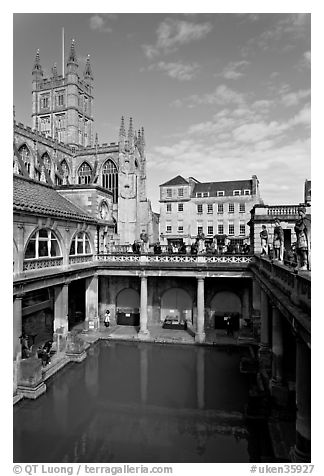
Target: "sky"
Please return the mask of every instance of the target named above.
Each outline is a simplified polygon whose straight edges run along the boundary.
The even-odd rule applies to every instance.
[[[159,185],[179,174],[186,178],[192,176],[202,182],[247,179],[256,174],[259,180],[262,199],[267,204],[297,204],[303,201],[304,180],[311,177],[310,142],[310,120],[311,82],[310,67],[311,15],[306,13],[157,13],[112,13],[15,13],[13,17],[13,99],[17,121],[31,126],[31,76],[36,50],[40,49],[40,60],[46,77],[56,61],[60,75],[62,62],[62,26],[65,31],[65,56],[74,37],[81,70],[89,53],[94,77],[94,128],[98,135],[100,143],[117,141],[121,116],[125,115],[126,123],[132,116],[136,130],[143,126],[145,130],[147,166],[147,193],[152,202],[154,211],[159,211]]]

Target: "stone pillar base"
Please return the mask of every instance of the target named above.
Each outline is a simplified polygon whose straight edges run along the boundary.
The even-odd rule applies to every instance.
[[[70,361],[75,362],[81,362],[85,359],[87,355],[86,351],[83,351],[79,353],[66,353],[66,354],[69,358]]]
[[[201,334],[196,333],[195,336],[195,342],[199,343],[203,343],[205,340],[205,333],[199,333]]]
[[[148,330],[144,331],[140,330],[138,333],[138,339],[140,340],[144,340],[142,341],[150,339],[150,332]]]
[[[259,356],[260,368],[268,372],[271,371],[272,365],[272,355],[269,347],[261,344],[260,348],[259,349]]]
[[[297,450],[299,449],[295,446],[291,448],[290,455],[291,462],[296,463],[311,463],[311,457],[310,453],[305,453],[299,450]]]
[[[22,396],[29,399],[36,399],[41,395],[46,392],[46,385],[44,382],[40,382],[37,386],[33,387],[18,385],[17,389],[17,393]]]
[[[273,400],[275,404],[281,407],[287,407],[288,403],[289,393],[288,387],[280,382],[279,382],[274,379],[272,379],[271,384],[271,395]]]

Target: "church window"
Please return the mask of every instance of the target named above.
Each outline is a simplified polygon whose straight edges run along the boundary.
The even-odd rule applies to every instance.
[[[43,228],[33,233],[27,245],[25,255],[25,259],[35,259],[49,257],[57,257],[62,255],[61,252],[58,240],[53,231],[48,229]]]
[[[28,172],[29,175],[30,173],[30,152],[27,146],[24,144],[19,148],[19,152],[26,168]]]
[[[51,169],[51,161],[48,153],[46,151],[42,156],[42,157],[44,164],[45,169],[50,173]]]
[[[113,194],[113,202],[117,204],[118,196],[118,173],[117,168],[113,161],[109,159],[105,163],[102,170],[102,184],[103,188],[110,190]]]
[[[80,232],[76,234],[71,243],[70,251],[70,255],[72,255],[91,254],[91,248],[89,239],[86,233],[84,232]]]
[[[85,161],[80,167],[78,173],[78,184],[89,184],[91,180],[92,170],[90,166]]]
[[[69,175],[69,168],[65,159],[61,162],[61,167],[63,171],[63,175],[64,177],[68,177]]]

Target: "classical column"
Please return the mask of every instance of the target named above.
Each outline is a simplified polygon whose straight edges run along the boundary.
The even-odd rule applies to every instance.
[[[268,301],[268,297],[266,293],[265,293],[263,289],[261,289],[261,347],[260,351],[268,351],[269,349],[269,316]]]
[[[205,405],[205,359],[204,361],[205,355],[205,349],[202,347],[198,347],[197,358],[196,362],[197,384],[197,405],[199,409],[204,409]]]
[[[147,347],[143,347],[144,345],[146,346],[146,344],[138,344],[141,345],[140,350],[140,374],[141,396],[141,402],[143,405],[147,404],[148,386],[148,358],[147,351],[148,351]]]
[[[147,294],[148,296],[147,287],[147,277],[145,276],[141,276],[141,283],[140,304],[140,326],[139,337],[142,338],[147,338],[149,335],[148,326],[147,328],[148,315],[147,304],[148,306],[148,301]]]
[[[86,316],[85,320],[89,322],[88,323],[89,329],[93,330],[99,328],[98,304],[98,277],[99,276],[95,275],[86,279]]]
[[[269,373],[271,372],[271,357],[270,346],[269,323],[269,312],[268,297],[266,293],[261,288],[261,333],[259,353],[260,363],[261,368]]]
[[[54,331],[55,333],[59,328],[65,335],[68,331],[68,299],[69,287],[68,283],[65,283],[61,286],[59,285],[54,288]]]
[[[296,404],[297,408],[296,423],[296,443],[292,455],[293,462],[311,462],[311,376],[311,354],[310,350],[302,340],[297,336],[296,343]]]
[[[260,318],[261,310],[260,312],[261,304],[261,290],[260,286],[257,281],[254,278],[252,281],[252,316],[253,334],[256,339],[260,336]]]
[[[241,328],[248,322],[251,317],[250,312],[250,297],[249,288],[246,286],[243,291],[242,313],[242,323],[240,319],[240,328]]]
[[[198,342],[202,342],[205,340],[204,323],[204,278],[202,277],[198,277],[197,280],[197,331],[195,335],[195,341]]]
[[[272,306],[272,382],[278,384],[282,384],[283,378],[283,334],[282,321],[283,317],[277,307]]]
[[[14,297],[13,308],[13,359],[15,360],[21,356],[21,348],[20,337],[22,333],[22,301],[24,295],[20,294]]]

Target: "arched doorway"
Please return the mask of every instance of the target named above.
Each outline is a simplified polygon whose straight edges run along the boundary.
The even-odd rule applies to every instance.
[[[179,320],[183,320],[192,322],[192,299],[188,292],[180,288],[173,288],[168,290],[161,296],[160,317],[162,323],[167,317],[176,318],[176,316]]]
[[[225,328],[224,315],[232,317],[233,321],[232,320],[234,329],[239,329],[239,321],[242,314],[242,305],[240,297],[236,293],[229,291],[220,291],[214,295],[211,301],[210,306],[214,322],[214,328],[219,329]]]
[[[139,324],[140,315],[139,311],[140,305],[140,298],[139,293],[135,290],[131,288],[126,288],[119,292],[116,298],[116,320],[118,325],[125,325],[138,326]]]

